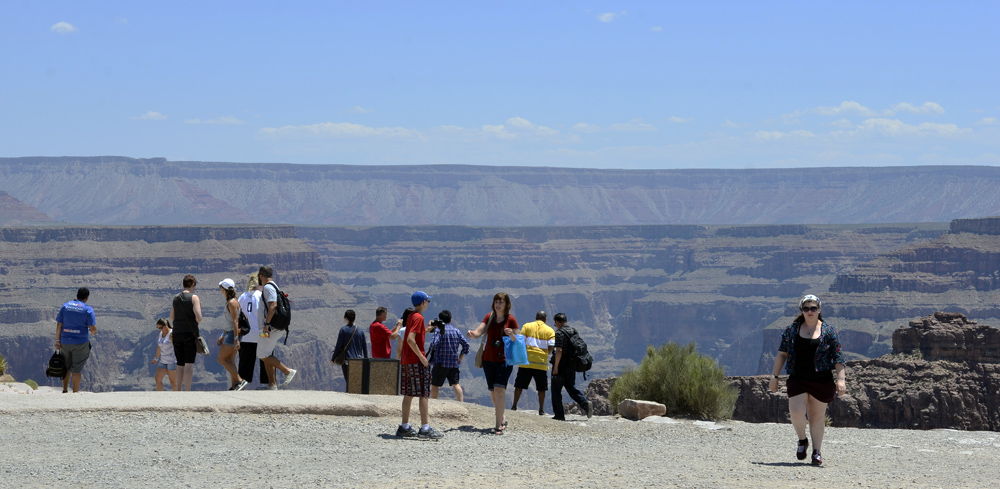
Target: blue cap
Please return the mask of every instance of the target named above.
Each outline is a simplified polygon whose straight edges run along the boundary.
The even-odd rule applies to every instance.
[[[429,299],[433,298],[422,291],[417,291],[412,294],[411,298],[411,302],[413,306],[417,306],[427,300],[431,300]]]

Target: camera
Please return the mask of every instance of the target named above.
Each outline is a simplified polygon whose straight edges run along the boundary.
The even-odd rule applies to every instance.
[[[445,322],[439,319],[433,319],[430,321],[430,325],[434,328],[444,328],[446,324]]]
[[[492,346],[495,348],[501,348],[503,347],[503,343],[502,339],[497,339],[492,342]]]

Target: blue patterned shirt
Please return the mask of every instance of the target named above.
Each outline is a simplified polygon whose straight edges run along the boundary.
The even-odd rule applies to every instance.
[[[835,328],[824,321],[821,326],[820,343],[817,348],[814,360],[815,370],[819,372],[833,370],[836,363],[844,364],[845,360],[842,352],[839,336]],[[778,351],[787,353],[786,368],[787,373],[791,375],[795,373],[795,339],[798,335],[801,323],[793,323],[783,332]]]
[[[461,350],[461,355],[467,355],[470,349],[469,344],[462,333],[450,324],[446,324],[443,335],[436,331],[432,334],[432,339],[429,351],[433,351],[432,364],[437,365],[443,368],[459,368],[459,350]]]

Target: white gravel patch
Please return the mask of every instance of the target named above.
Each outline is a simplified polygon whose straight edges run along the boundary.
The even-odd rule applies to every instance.
[[[685,419],[673,424],[623,421],[613,418],[571,418],[571,422],[559,422],[535,415],[508,412],[509,432],[502,436],[491,435],[492,408],[471,407],[473,422],[432,420],[432,425],[447,436],[439,441],[400,440],[393,436],[399,419],[387,417],[347,417],[297,414],[252,414],[187,412],[3,413],[0,417],[0,451],[3,455],[0,487],[338,487],[771,487],[883,487],[888,488],[993,487],[1000,478],[1000,437],[994,432],[917,431],[828,428],[824,445],[824,466],[814,467],[794,459],[795,437],[791,425],[732,422],[717,423],[722,429],[706,429],[706,425]]]

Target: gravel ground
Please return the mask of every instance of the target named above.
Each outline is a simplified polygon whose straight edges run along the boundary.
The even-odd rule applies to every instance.
[[[402,440],[393,436],[399,419],[384,417],[347,417],[312,415],[167,412],[151,413],[7,413],[0,417],[0,487],[445,487],[843,487],[918,488],[929,487],[993,487],[1000,478],[1000,436],[995,432],[921,431],[827,428],[823,467],[814,467],[794,459],[795,437],[790,425],[727,422],[712,426],[684,419],[676,423],[635,422],[599,417],[562,423],[524,412],[508,413],[510,428],[505,436],[487,434],[492,424],[492,409],[469,405],[472,421],[431,421],[446,437],[440,441]]]

